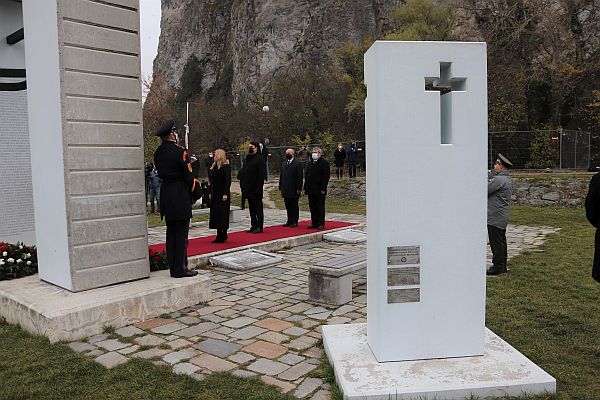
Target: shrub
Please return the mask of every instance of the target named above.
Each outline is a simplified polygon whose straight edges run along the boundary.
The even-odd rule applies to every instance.
[[[27,246],[20,242],[13,244],[2,242],[0,242],[0,280],[8,280],[22,277],[32,275],[38,272],[37,252],[35,246]]]

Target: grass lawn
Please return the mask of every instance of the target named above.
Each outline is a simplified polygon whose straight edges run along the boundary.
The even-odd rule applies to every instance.
[[[594,229],[586,222],[583,209],[551,208],[537,208],[529,206],[512,206],[511,224],[545,225],[563,228],[559,233],[550,235],[540,252],[525,253],[509,261],[510,273],[487,279],[487,326],[558,380],[558,394],[551,399],[600,399],[600,285],[591,279]],[[213,374],[200,383],[188,377],[172,375],[168,367],[158,367],[147,361],[133,360],[124,365],[108,370],[61,344],[50,345],[46,339],[28,334],[14,326],[0,323],[0,400],[37,399],[194,399],[220,400],[255,399],[289,399],[272,388],[255,379],[241,379],[228,374]],[[310,375],[331,379],[331,369],[324,363],[323,368]],[[346,201],[332,201],[330,207],[351,208]],[[341,399],[339,393],[334,390],[334,399]],[[544,399],[549,397],[539,396],[535,399]]]
[[[45,400],[49,399],[106,400],[146,400],[150,399],[171,400],[222,400],[226,399],[239,400],[283,400],[292,398],[278,392],[275,387],[269,386],[256,379],[248,379],[238,378],[226,373],[208,375],[205,380],[198,382],[188,376],[176,375],[170,372],[170,367],[153,365],[150,361],[135,359],[112,369],[108,370],[84,356],[72,351],[62,344],[50,345],[44,337],[30,335],[11,325],[0,323],[0,400]]]
[[[327,196],[325,208],[326,210],[326,219],[327,217],[327,213],[334,213],[353,214],[366,215],[366,203],[362,200],[351,197],[331,196]],[[270,199],[274,202],[279,209],[285,209],[285,205],[283,199],[279,190],[274,189],[269,192]],[[301,211],[309,211],[308,202],[308,197],[304,194],[299,200],[299,207]]]

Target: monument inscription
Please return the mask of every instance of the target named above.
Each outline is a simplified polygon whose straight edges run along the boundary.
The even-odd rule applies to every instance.
[[[416,245],[417,246],[395,246],[387,248],[387,265],[393,265],[418,264],[420,261],[420,246]]]

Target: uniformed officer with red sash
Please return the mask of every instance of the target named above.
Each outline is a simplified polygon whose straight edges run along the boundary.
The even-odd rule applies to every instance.
[[[200,184],[192,172],[192,166],[186,149],[178,145],[178,135],[174,120],[168,120],[156,132],[157,136],[161,137],[162,143],[154,153],[154,163],[162,182],[161,189],[160,208],[161,218],[165,218],[167,227],[166,236],[166,243],[167,257],[170,268],[171,277],[179,278],[196,276],[198,272],[187,270],[187,246],[190,220],[192,216],[192,203],[199,198],[200,190]]]

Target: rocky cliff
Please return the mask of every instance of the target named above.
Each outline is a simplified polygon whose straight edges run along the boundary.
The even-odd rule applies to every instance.
[[[203,66],[202,88],[207,90],[220,82],[231,82],[231,90],[235,100],[247,90],[260,90],[266,81],[279,71],[286,68],[312,66],[319,68],[330,63],[333,51],[343,43],[350,41],[357,43],[367,37],[377,37],[388,27],[390,11],[403,0],[162,0],[162,20],[158,54],[154,62],[154,72],[160,74],[171,87],[177,87],[184,65],[192,54],[198,58]]]

